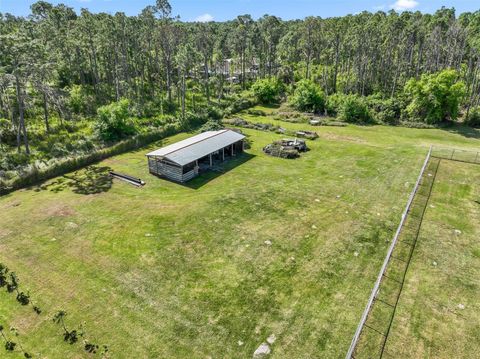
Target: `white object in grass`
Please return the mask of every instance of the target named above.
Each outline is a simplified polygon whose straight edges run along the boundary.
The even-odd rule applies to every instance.
[[[272,345],[276,340],[276,338],[275,334],[271,334],[267,339],[268,344]]]
[[[259,359],[267,357],[271,352],[271,350],[268,344],[266,343],[262,343],[255,351],[253,355],[253,358],[255,359]]]

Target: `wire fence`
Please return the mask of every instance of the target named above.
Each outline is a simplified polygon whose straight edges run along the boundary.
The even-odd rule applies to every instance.
[[[480,151],[467,150],[461,149],[447,148],[433,147],[431,156],[437,158],[445,159],[455,161],[470,163],[476,164],[480,164]]]
[[[384,308],[376,306],[381,309],[386,309],[391,311],[390,315],[385,313],[379,317],[393,318],[395,306],[393,303],[398,301],[396,298],[394,302],[387,302],[388,292],[392,292],[394,298],[396,293],[398,298],[403,282],[400,281],[401,277],[397,279],[389,273],[387,277],[387,269],[390,263],[396,259],[393,256],[398,241],[405,225],[411,218],[406,216],[411,212],[413,203],[417,193],[420,189],[425,172],[430,162],[432,152],[432,148],[430,148],[408,201],[400,222],[372,291],[369,299],[347,353],[346,359],[356,358],[360,358],[363,352],[370,359],[375,352],[381,357],[380,352],[384,349],[389,330],[388,319],[383,326],[373,323],[375,320],[372,315],[375,302],[381,303],[385,303]],[[398,286],[397,291],[381,284],[386,280]],[[384,299],[377,299],[381,289],[382,285],[382,292],[387,294]],[[369,338],[370,334],[373,334],[373,338]],[[413,244],[410,245],[413,252]]]
[[[348,351],[346,359],[380,358],[391,356],[386,347],[395,314],[407,273],[419,235],[423,219],[430,197],[441,160],[448,160],[476,164],[480,164],[480,151],[448,148],[430,147],[430,148],[416,183],[407,203],[404,213],[381,269]]]

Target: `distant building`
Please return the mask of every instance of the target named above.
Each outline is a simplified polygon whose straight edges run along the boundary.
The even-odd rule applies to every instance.
[[[195,177],[203,170],[213,167],[215,163],[222,162],[243,152],[245,135],[226,129],[218,131],[208,131],[200,134],[167,146],[147,154],[149,169],[150,173],[164,177],[179,182],[185,182]]]

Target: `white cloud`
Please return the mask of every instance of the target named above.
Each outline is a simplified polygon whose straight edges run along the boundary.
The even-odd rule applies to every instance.
[[[419,4],[417,1],[413,0],[398,0],[393,4],[391,6],[392,8],[398,11],[403,11],[412,9],[418,6]]]
[[[197,17],[196,17],[194,21],[199,22],[209,22],[214,20],[214,17],[211,15],[207,13],[201,15]]]

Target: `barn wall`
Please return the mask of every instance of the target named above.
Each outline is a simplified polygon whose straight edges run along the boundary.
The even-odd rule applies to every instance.
[[[181,182],[183,181],[183,177],[182,168],[177,166],[171,165],[168,164],[156,159],[155,157],[149,157],[148,160],[150,173],[156,174],[162,176],[163,176],[176,181]]]
[[[184,174],[183,175],[183,182],[189,181],[190,179],[194,178],[197,174],[198,173],[194,170],[188,172]]]

